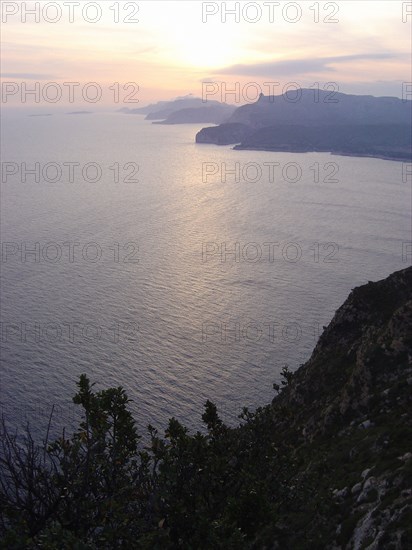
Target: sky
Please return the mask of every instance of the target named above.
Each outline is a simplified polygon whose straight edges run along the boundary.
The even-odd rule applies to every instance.
[[[412,2],[389,0],[318,2],[303,0],[299,2],[203,2],[199,0],[169,1],[146,0],[133,2],[112,0],[65,2],[13,2],[2,1],[2,106],[39,104],[43,105],[70,104],[83,107],[120,105],[132,108],[156,101],[191,94],[234,103],[252,102],[258,89],[264,93],[270,89],[277,93],[290,86],[325,88],[331,84],[341,92],[402,97],[403,83],[411,82],[411,45]],[[34,89],[35,93],[27,95],[27,89]]]

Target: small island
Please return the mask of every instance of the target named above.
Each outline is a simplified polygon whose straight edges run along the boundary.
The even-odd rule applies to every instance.
[[[74,112],[69,112],[66,114],[71,115],[84,115],[93,114],[92,111],[72,111]]]

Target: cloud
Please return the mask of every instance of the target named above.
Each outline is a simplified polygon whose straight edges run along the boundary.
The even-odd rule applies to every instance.
[[[20,79],[25,80],[58,80],[59,78],[58,76],[49,74],[39,73],[10,73],[1,73],[0,76],[2,78]]]
[[[262,77],[287,76],[302,74],[325,72],[332,72],[336,70],[332,65],[342,63],[353,61],[391,59],[398,56],[390,53],[369,53],[364,54],[359,54],[340,56],[316,58],[317,59],[296,59],[266,62],[253,64],[238,64],[213,71],[218,74],[227,74]]]
[[[376,80],[367,82],[357,81],[353,81],[346,84],[339,90],[344,93],[363,95],[372,95],[380,97],[386,96],[389,97],[396,97],[403,98],[403,87],[404,81],[400,80]]]

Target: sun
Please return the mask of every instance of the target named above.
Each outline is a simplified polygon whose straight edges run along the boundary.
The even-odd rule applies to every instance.
[[[219,68],[236,62],[239,56],[239,51],[242,47],[242,34],[239,25],[225,25],[218,19],[204,23],[202,19],[201,2],[167,2],[162,4],[161,12],[154,13],[154,7],[146,8],[146,15],[156,17],[153,21],[158,39],[162,44],[162,59],[166,58],[169,64],[176,66],[203,69]]]

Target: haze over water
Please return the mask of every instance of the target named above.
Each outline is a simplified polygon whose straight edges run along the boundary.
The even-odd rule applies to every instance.
[[[317,153],[303,154],[238,151],[223,147],[194,144],[195,133],[204,125],[161,126],[145,121],[143,117],[110,113],[79,116],[56,114],[50,117],[33,117],[5,113],[3,124],[4,161],[30,164],[99,163],[103,175],[95,184],[78,176],[71,184],[64,175],[59,183],[37,182],[30,175],[24,184],[19,173],[2,183],[2,242],[30,248],[40,242],[40,261],[28,253],[25,263],[18,252],[3,257],[2,318],[3,327],[0,402],[5,415],[20,425],[26,415],[38,426],[55,403],[58,418],[67,419],[72,409],[70,402],[79,374],[84,372],[102,388],[122,384],[132,399],[141,432],[148,422],[164,428],[169,417],[175,416],[193,428],[200,426],[201,405],[209,398],[222,409],[224,418],[233,421],[243,406],[258,407],[274,396],[272,387],[285,363],[293,370],[308,359],[319,334],[353,287],[371,280],[378,280],[407,265],[402,256],[402,243],[411,240],[410,225],[411,185],[402,179],[402,163],[368,158],[350,158]],[[222,162],[230,169],[240,162],[241,175],[246,163],[257,163],[263,174],[254,182],[253,166],[237,183],[230,173],[222,182]],[[204,177],[205,163],[219,169],[214,175]],[[326,163],[333,163],[334,175],[327,181]],[[275,163],[272,182],[266,163]],[[292,183],[297,169],[302,171],[300,180]],[[118,162],[120,182],[114,181]],[[240,255],[231,254],[238,242]],[[22,322],[26,328],[26,342],[22,336]],[[123,181],[127,174],[138,181]],[[319,167],[318,184],[314,179]]]

